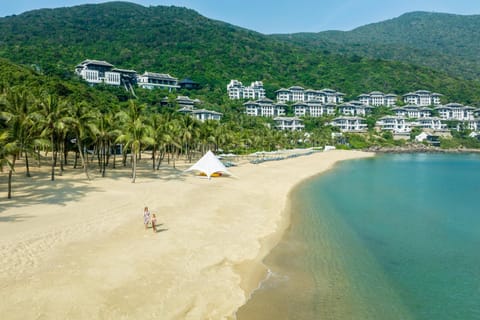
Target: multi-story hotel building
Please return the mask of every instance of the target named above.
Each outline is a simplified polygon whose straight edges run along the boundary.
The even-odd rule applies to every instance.
[[[419,118],[412,124],[421,129],[423,130],[427,129],[431,130],[438,131],[446,129],[446,125],[442,123],[440,118],[436,117],[427,117],[423,118]]]
[[[328,103],[342,103],[345,95],[344,94],[331,89],[314,90],[310,89],[306,90],[300,86],[293,86],[287,89],[283,88],[276,91],[276,100],[280,102],[304,102],[314,100],[320,101],[325,104]]]
[[[363,118],[355,116],[354,117],[350,116],[339,116],[341,117],[337,117],[332,120],[331,125],[337,127],[343,132],[364,132],[368,129],[367,128],[366,120]]]
[[[445,120],[454,120],[465,121],[474,119],[474,114],[475,108],[468,106],[464,106],[458,103],[451,103],[439,106],[433,109],[437,111],[440,117]]]
[[[318,117],[331,115],[335,114],[336,105],[332,103],[325,104],[318,100],[309,100],[305,102],[296,102],[293,106],[294,113],[296,117],[307,116],[314,117]]]
[[[163,74],[150,72],[146,72],[137,78],[138,86],[142,88],[149,89],[161,88],[162,89],[167,89],[170,91],[180,88],[178,84],[178,79],[173,77],[168,74]]]
[[[365,116],[371,112],[373,108],[372,106],[365,105],[359,102],[354,101],[350,101],[352,102],[344,103],[342,104],[337,107],[339,113],[346,116]]]
[[[249,101],[244,103],[245,109],[245,113],[250,116],[276,117],[285,116],[286,105],[281,103],[275,103],[269,99],[265,98],[254,101]]]
[[[382,117],[376,122],[376,126],[380,128],[380,130],[388,131],[392,131],[394,133],[409,133],[411,130],[411,123],[407,122],[405,117],[399,116],[385,116],[383,117]]]
[[[297,117],[276,117],[274,118],[275,126],[276,128],[282,130],[287,130],[291,131],[302,130],[304,129],[303,121]]]
[[[393,94],[385,94],[379,91],[374,91],[368,94],[362,94],[358,96],[358,100],[362,103],[368,106],[394,106],[397,100],[397,95]]]
[[[409,104],[411,104],[421,106],[425,106],[438,105],[441,103],[440,99],[442,95],[437,93],[431,93],[430,91],[424,90],[416,90],[418,91],[408,93],[403,95],[403,99],[404,103]]]
[[[86,60],[79,64],[75,68],[75,73],[87,82],[91,84],[97,84],[104,83],[110,85],[121,85],[121,73],[114,70],[114,66],[106,61],[92,60]]]
[[[228,95],[230,99],[261,99],[265,98],[265,90],[263,87],[263,81],[256,81],[252,82],[250,86],[245,87],[240,81],[236,80],[231,80],[229,84],[227,85],[227,89]]]

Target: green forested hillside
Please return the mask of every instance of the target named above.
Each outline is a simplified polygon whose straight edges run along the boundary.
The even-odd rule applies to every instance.
[[[316,33],[303,33],[288,35],[274,35],[275,38],[280,39],[303,46],[319,48],[333,53],[351,55],[358,55],[366,57],[394,60],[426,66],[441,70],[455,76],[470,79],[478,79],[480,75],[480,62],[477,55],[480,50],[480,15],[459,15],[440,13],[418,12],[412,12],[393,19],[360,27],[348,32],[336,31],[331,31]]]
[[[87,58],[92,59],[106,60],[121,68],[132,68],[141,73],[145,70],[172,74],[178,78],[190,77],[202,84],[204,91],[219,99],[225,95],[225,87],[230,79],[238,79],[246,83],[255,80],[263,80],[268,94],[271,98],[277,88],[297,85],[317,89],[328,87],[345,93],[348,98],[355,98],[358,94],[375,90],[402,94],[413,90],[424,89],[443,93],[448,100],[473,104],[480,100],[480,87],[477,82],[461,80],[437,71],[404,63],[362,58],[357,55],[340,55],[326,53],[326,48],[288,42],[204,17],[192,10],[176,7],[146,7],[125,2],[109,2],[111,3],[32,11],[20,15],[0,18],[0,56],[17,63],[35,67],[45,73],[66,77],[71,76],[75,65]]]

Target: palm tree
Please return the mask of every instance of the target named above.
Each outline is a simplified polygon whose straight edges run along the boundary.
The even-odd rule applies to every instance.
[[[192,157],[192,151],[194,143],[199,135],[199,124],[198,120],[194,119],[189,115],[185,115],[179,118],[179,126],[180,124],[179,133],[179,138],[182,145],[184,148],[185,155],[191,163]]]
[[[25,153],[26,176],[30,178],[29,160],[28,156],[33,150],[34,145],[40,143],[41,139],[36,139],[35,114],[33,109],[34,103],[32,96],[25,88],[7,88],[0,101],[3,111],[0,112],[0,117],[5,120],[13,139],[18,146],[20,156]]]
[[[99,150],[101,157],[101,162],[100,160],[102,177],[105,177],[106,169],[109,160],[111,147],[115,144],[114,142],[119,134],[119,131],[115,127],[114,123],[115,123],[112,113],[103,113],[98,119],[97,132],[96,137],[97,149]]]
[[[0,172],[3,172],[4,167],[7,167],[9,171],[8,176],[8,191],[7,198],[11,200],[12,182],[12,177],[14,169],[15,162],[17,151],[18,153],[17,145],[15,142],[11,142],[9,138],[9,131],[4,131],[0,133]],[[9,156],[13,155],[13,159],[14,160],[10,161]]]
[[[118,142],[123,143],[126,149],[131,151],[132,163],[132,183],[134,183],[136,179],[137,158],[140,153],[142,145],[153,145],[154,142],[150,134],[151,127],[147,125],[142,113],[145,107],[137,105],[134,100],[130,100],[127,112],[120,112],[118,116],[123,122],[123,133],[115,140]]]
[[[55,180],[55,169],[57,162],[57,157],[60,143],[63,139],[66,132],[67,124],[68,122],[72,122],[68,115],[68,105],[65,101],[61,101],[57,96],[45,93],[41,97],[40,108],[39,112],[41,116],[42,126],[42,136],[49,137],[52,151],[52,159],[51,180]]]
[[[98,118],[99,114],[97,111],[91,108],[84,102],[73,102],[70,106],[69,113],[71,120],[70,124],[73,131],[75,135],[75,140],[82,163],[83,168],[87,179],[90,180],[90,177],[88,171],[88,164],[85,159],[84,148],[84,142],[87,138],[91,137],[97,133],[98,131],[94,121]]]

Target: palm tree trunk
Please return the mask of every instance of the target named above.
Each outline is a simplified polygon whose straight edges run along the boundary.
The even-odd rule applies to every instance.
[[[156,143],[153,147],[152,154],[152,168],[154,171],[156,166],[154,165],[156,164],[155,161],[156,157],[155,159],[156,153]]]
[[[38,168],[42,167],[41,166],[41,156],[40,149],[41,148],[37,147],[37,160]]]
[[[52,152],[52,159],[51,176],[51,181],[54,181],[55,179],[55,175],[56,157],[56,152],[55,147],[53,134],[51,138]]]
[[[26,173],[26,177],[31,177],[30,171],[29,168],[29,163],[28,152],[25,152],[25,159]]]
[[[136,177],[136,168],[137,160],[137,156],[134,152],[132,155],[133,159],[131,160],[133,160],[132,169],[132,183],[135,183]]]
[[[77,168],[79,153],[78,155],[78,151],[75,152],[75,157],[73,167],[75,169]]]
[[[102,142],[102,177],[105,177],[106,167],[107,155],[106,157],[107,151],[107,147],[105,142],[106,141]]]
[[[76,140],[77,138],[77,144],[80,156],[82,163],[83,168],[87,179],[90,180],[89,174],[88,171],[88,167],[86,162],[85,159],[83,152],[83,147],[81,143],[81,141],[78,135],[77,134]]]
[[[10,169],[9,168],[8,181],[8,191],[7,198],[10,199],[12,198],[12,177],[15,164],[16,160],[16,155],[14,154],[13,156],[12,165]]]

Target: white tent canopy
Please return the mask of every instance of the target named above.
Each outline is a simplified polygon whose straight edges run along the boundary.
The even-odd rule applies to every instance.
[[[209,150],[205,155],[192,166],[184,172],[193,171],[198,171],[205,174],[209,179],[215,173],[225,173],[230,175],[230,173],[219,159]]]

